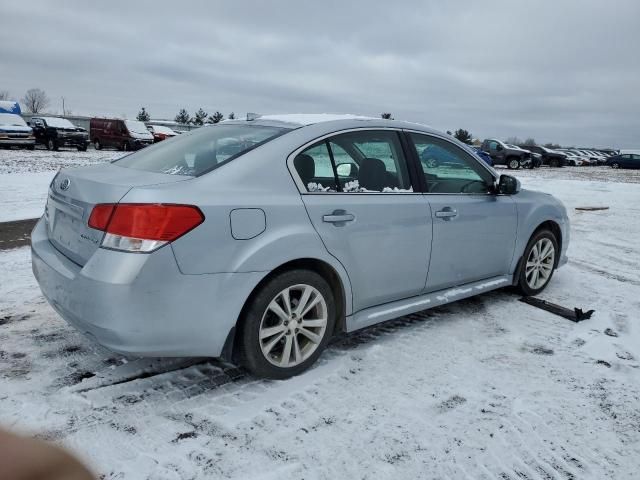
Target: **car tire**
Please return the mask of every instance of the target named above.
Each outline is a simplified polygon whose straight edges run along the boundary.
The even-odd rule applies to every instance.
[[[612,168],[615,169],[619,169],[620,167],[619,163],[617,162],[613,162],[611,165]]]
[[[83,152],[87,151],[87,147],[86,145],[84,146],[77,146],[77,150]]]
[[[271,278],[251,297],[244,309],[239,328],[238,345],[242,365],[256,376],[277,379],[285,379],[302,373],[316,361],[326,346],[334,330],[336,319],[336,310],[332,291],[325,279],[316,272],[300,269],[286,271]]]
[[[48,150],[57,151],[59,148],[57,142],[53,139],[49,139],[47,142],[47,148]]]
[[[512,158],[508,160],[507,161],[507,167],[510,169],[519,169],[521,165],[520,166],[520,161],[516,158]]]
[[[518,279],[518,290],[525,296],[535,296],[544,290],[550,282],[558,262],[558,258],[560,254],[556,237],[550,230],[544,229],[536,232],[529,241],[522,256]]]
[[[95,139],[94,142],[94,148],[97,150],[101,150],[102,148],[102,146],[99,140],[97,139]]]

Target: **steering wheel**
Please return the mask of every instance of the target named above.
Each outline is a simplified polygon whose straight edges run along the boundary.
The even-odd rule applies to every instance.
[[[480,192],[473,192],[467,191],[469,187],[478,183],[482,184],[485,188],[487,186],[486,185],[484,181],[480,180],[471,180],[463,185],[461,188],[461,192],[464,193],[482,193]]]

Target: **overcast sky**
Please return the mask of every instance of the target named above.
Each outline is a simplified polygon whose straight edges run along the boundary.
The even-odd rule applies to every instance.
[[[540,143],[551,141],[569,145],[630,148],[640,147],[640,0],[446,1],[236,1],[67,2],[0,0],[0,88],[20,99],[29,87],[43,88],[51,99],[51,112],[62,112],[61,95],[66,98],[66,107],[77,114],[132,116],[144,105],[154,118],[173,118],[182,106],[192,113],[202,106],[207,112],[310,113],[328,112],[373,115],[391,111],[395,118],[425,123],[443,130],[465,127],[476,137],[533,137]]]

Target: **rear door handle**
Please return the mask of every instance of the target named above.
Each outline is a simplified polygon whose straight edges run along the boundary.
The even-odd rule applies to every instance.
[[[355,215],[354,215],[343,210],[335,210],[330,214],[324,215],[322,218],[324,222],[338,224],[355,220]]]
[[[458,216],[458,214],[457,210],[450,207],[446,207],[441,210],[435,212],[435,216],[447,220]]]

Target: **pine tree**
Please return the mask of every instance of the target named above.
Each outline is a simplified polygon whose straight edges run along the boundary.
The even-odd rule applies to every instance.
[[[224,115],[218,111],[215,112],[215,113],[209,116],[208,121],[210,123],[218,123],[224,119]]]
[[[151,120],[150,114],[146,111],[145,107],[142,107],[136,117],[138,121],[147,122]]]
[[[391,113],[385,112],[386,113],[382,113],[381,116],[382,119],[388,119],[393,120],[392,114]]]
[[[203,125],[208,114],[201,107],[195,114],[194,118],[190,121],[195,125]]]
[[[188,124],[190,121],[190,116],[187,111],[187,110],[183,108],[179,112],[176,116],[175,119],[176,122],[182,124]]]
[[[235,114],[236,113],[232,112],[228,115],[228,119],[231,120],[235,119]]]
[[[459,129],[455,131],[454,136],[457,139],[462,142],[470,145],[473,141],[471,133],[464,129]]]

